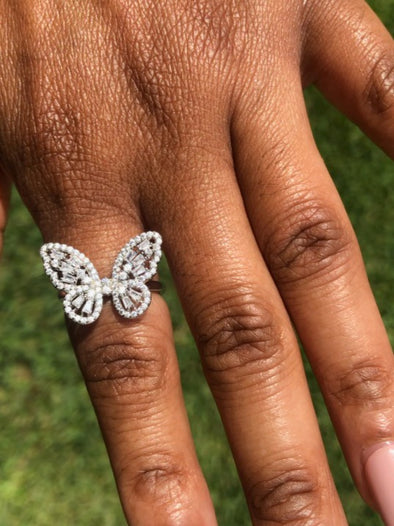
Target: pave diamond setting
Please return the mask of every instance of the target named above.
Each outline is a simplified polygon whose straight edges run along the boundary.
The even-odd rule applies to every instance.
[[[64,298],[63,302],[66,315],[72,320],[80,324],[85,325],[93,323],[100,315],[105,297],[112,297],[113,304],[118,313],[124,318],[133,319],[144,313],[151,301],[151,292],[146,284],[156,273],[158,263],[161,257],[161,236],[157,232],[149,231],[132,238],[122,249],[115,260],[111,278],[107,277],[100,279],[97,271],[89,259],[83,253],[68,245],[57,243],[47,243],[42,246],[40,252],[43,262],[45,271],[55,288],[59,290]]]

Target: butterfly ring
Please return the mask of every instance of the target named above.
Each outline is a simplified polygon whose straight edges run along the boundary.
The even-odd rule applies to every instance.
[[[65,312],[68,317],[77,323],[84,325],[92,323],[97,320],[101,312],[104,297],[111,296],[115,308],[122,317],[130,319],[136,318],[145,312],[151,301],[151,292],[158,292],[162,289],[160,282],[151,280],[157,271],[157,266],[161,256],[161,249],[162,237],[156,232],[149,231],[141,234],[131,239],[120,251],[115,261],[110,278],[100,278],[97,271],[89,258],[79,251],[68,245],[57,243],[47,243],[41,247],[40,252],[46,273],[62,298]]]

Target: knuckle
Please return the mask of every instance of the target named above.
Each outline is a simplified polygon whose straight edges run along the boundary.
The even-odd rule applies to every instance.
[[[387,401],[390,397],[393,387],[393,375],[391,371],[375,362],[363,361],[352,366],[351,370],[341,374],[336,373],[329,391],[334,398],[343,406],[361,406],[365,408],[377,409],[381,406],[387,406]]]
[[[168,504],[173,502],[173,500],[184,500],[183,496],[188,485],[187,476],[183,469],[176,465],[167,462],[147,467],[140,470],[135,479],[134,484],[134,488],[136,495],[153,500],[157,503]]]
[[[139,394],[143,394],[146,401],[164,387],[167,369],[167,362],[166,343],[161,334],[152,327],[148,331],[143,327],[125,331],[117,329],[111,331],[106,327],[79,352],[79,359],[86,382],[94,396],[102,398],[125,397],[133,398]]]
[[[373,64],[368,75],[365,87],[362,93],[362,98],[361,102],[371,109],[373,113],[380,115],[389,113],[394,108],[394,55],[390,54],[385,51],[379,51],[373,60]]]
[[[303,467],[291,467],[282,471],[271,479],[261,480],[254,484],[247,492],[247,496],[253,516],[260,521],[266,522],[272,524],[292,524],[296,525],[317,524],[317,519],[321,505],[320,498],[320,489],[321,485],[317,476],[311,468]]]
[[[202,350],[205,371],[212,376],[225,372],[228,378],[232,376],[236,379],[242,376],[249,376],[279,367],[284,360],[285,351],[283,330],[279,323],[279,320],[275,320],[274,310],[269,307],[264,300],[260,299],[253,293],[243,292],[208,307],[202,315],[205,332],[199,335],[198,342]]]
[[[193,483],[192,475],[183,463],[166,451],[157,451],[147,456],[130,459],[130,463],[126,462],[117,476],[119,486],[126,491],[129,499],[130,493],[140,502],[152,506],[163,513],[162,523],[158,519],[157,524],[178,524],[183,510],[187,511],[190,506],[189,500]]]
[[[355,247],[355,243],[350,226],[348,228],[331,209],[317,202],[303,202],[299,205],[289,214],[282,218],[276,219],[276,223],[272,229],[272,233],[268,235],[263,251],[269,266],[276,280],[286,283],[328,274],[339,270],[351,260],[350,256]]]

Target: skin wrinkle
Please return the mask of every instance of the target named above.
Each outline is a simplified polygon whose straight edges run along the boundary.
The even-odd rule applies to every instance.
[[[204,366],[209,375],[226,375],[231,379],[232,374],[240,380],[251,375],[266,375],[277,374],[288,360],[289,349],[286,345],[287,340],[273,308],[258,299],[254,293],[241,295],[237,289],[233,289],[232,295],[227,291],[221,302],[216,304],[208,303],[209,307],[204,312],[200,313],[201,325],[197,342],[202,354]]]
[[[216,402],[221,406],[222,410],[232,412],[234,405],[243,400],[247,406],[247,401],[253,401],[253,404],[264,405],[268,404],[274,405],[284,389],[290,389],[294,386],[292,379],[294,374],[299,374],[299,369],[296,364],[285,369],[287,370],[270,371],[269,375],[264,372],[257,372],[246,374],[240,379],[235,375],[230,376],[224,383],[221,377],[203,366],[207,376],[210,388],[214,394]],[[243,421],[254,418],[255,414],[253,409],[248,410],[245,408]],[[278,412],[281,408],[278,405]]]
[[[131,345],[126,342],[95,346],[94,353],[89,353],[89,360],[86,366],[88,382],[108,382],[109,385],[113,380],[129,380],[132,384],[135,379],[151,380],[152,384],[151,388],[160,388],[162,384],[166,382],[166,374],[168,363],[160,349],[154,352],[148,350],[145,342],[139,348],[135,344]]]
[[[246,47],[246,43],[248,35],[247,29],[253,19],[251,15],[252,5],[248,2],[241,2],[237,1],[223,2],[223,0],[216,0],[212,8],[212,2],[206,2],[192,3],[186,15],[191,18],[193,28],[192,33],[196,38],[192,39],[193,47],[192,51],[197,58],[202,57],[208,57],[208,61],[212,63],[223,54],[229,54],[230,58],[236,59],[242,55]]]
[[[268,405],[275,408],[273,412],[280,412],[279,400],[283,392],[294,390],[294,379],[300,372],[301,368],[296,359],[288,360],[291,349],[291,342],[284,337],[282,342],[276,342],[276,353],[282,353],[282,356],[269,356],[269,350],[261,349],[262,341],[259,345],[255,344],[252,349],[246,350],[240,346],[238,350],[239,356],[230,358],[225,356],[221,367],[215,366],[210,366],[211,358],[203,360],[203,367],[211,389],[215,395],[215,399],[222,409],[232,412],[235,405],[239,405],[242,400],[246,405],[243,415],[245,420],[255,418],[253,405],[248,409],[251,400],[259,406]],[[225,377],[223,373],[225,367],[228,373]],[[281,364],[287,360],[286,367]],[[217,357],[222,360],[222,355]],[[232,359],[234,364],[230,365]]]
[[[342,364],[343,371],[339,371],[337,367],[334,371],[328,371],[326,379],[327,389],[331,396],[335,397],[337,402],[342,406],[357,405],[361,406],[366,409],[377,410],[386,406],[391,394],[393,372],[394,366],[389,369],[378,364],[372,358],[366,361],[357,362],[357,357],[354,357],[354,364],[352,370],[348,371]]]
[[[188,511],[192,504],[188,503],[184,489],[188,484],[186,474],[178,468],[166,466],[159,466],[146,469],[142,469],[139,473],[131,487],[139,499],[143,499],[149,506],[149,501],[153,500],[157,503],[158,509],[157,517],[154,522],[161,526],[182,524],[187,522]],[[161,507],[165,508],[166,514],[162,522],[160,510]]]
[[[316,472],[316,466],[303,466],[302,460],[292,446],[285,456],[272,459],[269,466],[263,466],[258,471],[256,465],[246,483],[246,492],[250,495],[251,509],[253,516],[259,521],[269,524],[292,524],[297,525],[311,524],[315,525],[319,519],[318,504],[319,498],[316,498],[320,490],[324,474]],[[265,480],[260,476],[263,472],[271,473],[271,478]],[[319,497],[323,499],[327,497],[323,495]]]
[[[344,224],[332,207],[327,203],[321,202],[314,197],[319,193],[312,188],[307,196],[303,191],[298,195],[294,195],[294,188],[292,192],[293,197],[289,201],[289,210],[286,212],[286,206],[282,207],[285,212],[277,225],[268,225],[265,238],[265,244],[262,248],[264,254],[276,279],[288,283],[300,280],[313,278],[324,283],[334,275],[338,278],[340,273],[349,268],[350,262],[354,259],[350,256],[356,251],[354,235],[349,224]]]

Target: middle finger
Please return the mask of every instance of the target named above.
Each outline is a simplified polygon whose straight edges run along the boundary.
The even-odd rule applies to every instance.
[[[285,309],[255,242],[243,205],[232,167],[228,144],[212,144],[212,137],[226,137],[226,130],[219,125],[200,145],[197,133],[192,144],[183,149],[189,153],[175,164],[178,168],[173,180],[179,183],[167,186],[165,210],[152,193],[150,208],[155,217],[149,217],[151,225],[160,224],[166,242],[166,251],[188,319],[202,355],[204,370],[220,411],[241,478],[254,524],[274,524],[286,518],[288,522],[311,519],[328,521],[335,526],[346,523],[330,474],[308,390],[297,344]],[[179,181],[185,180],[186,174],[189,182],[187,192]]]

